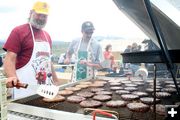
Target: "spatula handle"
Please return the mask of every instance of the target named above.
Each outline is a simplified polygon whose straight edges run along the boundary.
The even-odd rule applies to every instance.
[[[15,87],[20,88],[27,88],[28,86],[28,84],[24,83],[20,83],[19,81],[16,85],[12,85]]]

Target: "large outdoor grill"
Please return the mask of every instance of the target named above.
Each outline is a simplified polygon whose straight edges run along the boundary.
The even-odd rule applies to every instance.
[[[70,119],[77,120],[91,120],[92,118],[91,111],[86,110],[86,108],[82,108],[79,104],[73,103],[71,103],[65,100],[64,102],[47,103],[43,101],[41,96],[37,95],[32,95],[34,96],[31,96],[13,101],[9,106],[9,110],[11,114],[17,114],[26,117],[34,117],[38,120],[38,117],[55,119],[61,118],[63,120],[72,120]],[[118,113],[117,118],[118,116],[120,120],[131,120],[135,119],[144,120],[144,119],[153,120],[154,118],[150,116],[154,115],[152,109],[147,112],[134,112],[130,111],[127,107],[111,108],[105,106],[105,102],[103,102],[103,106],[94,109],[98,109],[114,111]],[[172,94],[172,96],[164,99],[161,99],[161,104],[168,105],[173,105],[179,101],[180,101],[180,99],[178,99],[177,94]],[[108,82],[103,88],[108,91],[112,91],[113,92],[112,99],[113,100],[122,100],[122,98],[112,90],[110,88],[110,86]],[[144,91],[148,87],[148,83],[144,81],[144,85],[142,85],[138,86],[138,91]],[[76,83],[69,84],[61,87],[60,89],[64,89],[64,88],[69,86],[73,86],[79,83],[80,82],[76,82]],[[156,114],[158,115],[156,116],[158,120],[162,120],[166,117],[164,116]],[[93,87],[89,87],[87,88],[80,90],[82,91],[89,91]],[[165,79],[162,79],[158,81],[160,81],[162,86],[164,86],[164,83]],[[115,81],[115,78],[105,78],[103,77],[104,80],[108,81],[108,79],[114,79]],[[126,78],[119,78],[117,79],[127,80],[128,78],[124,77]],[[141,100],[137,99],[132,102],[138,102]],[[152,93],[148,93],[150,94],[148,95],[152,97]],[[124,84],[123,84],[119,86],[125,87]],[[100,115],[101,119],[105,116]],[[74,92],[73,95],[74,95],[78,92]],[[92,80],[90,81],[94,81],[96,80]],[[91,99],[93,98],[89,98],[87,99]],[[111,118],[106,118],[109,119]]]
[[[156,63],[165,63],[172,76],[171,81],[173,81],[177,92],[173,93],[170,97],[161,99],[161,104],[166,105],[173,105],[178,102],[180,102],[179,94],[180,94],[178,86],[179,86],[175,74],[178,69],[177,68],[180,62],[179,56],[177,57],[176,53],[179,53],[180,47],[180,40],[179,42],[180,35],[180,31],[179,26],[166,16],[163,12],[159,10],[157,6],[150,4],[150,0],[113,0],[120,10],[136,24],[156,45],[160,47],[160,51],[133,53],[126,53],[122,54],[123,56],[123,62],[134,63],[142,63],[140,62],[149,63],[154,63],[156,68]],[[42,97],[36,95],[31,96],[16,100],[12,102],[8,105],[9,113],[21,116],[25,118],[30,118],[40,120],[55,120],[53,119],[60,120],[58,119],[65,120],[92,120],[92,115],[87,115],[88,113],[91,114],[91,109],[87,109],[83,108],[78,104],[73,104],[66,101],[57,103],[46,103],[42,101]],[[103,101],[103,105],[97,109],[102,109],[107,110],[114,111],[119,114],[119,120],[132,120],[136,119],[141,120],[147,119],[148,120],[155,120],[153,119],[161,120],[166,117],[155,113],[155,111],[149,110],[150,111],[142,113],[140,112],[134,112],[130,111],[127,107],[113,108],[106,107]],[[145,91],[145,88],[147,88],[147,82],[144,82],[144,85],[138,87],[138,91]],[[80,82],[76,82],[74,83],[66,84],[59,89],[61,90],[65,88],[69,86],[74,86]],[[114,100],[121,100],[121,97],[114,92],[112,98]],[[154,71],[154,77],[150,79],[154,79],[154,85],[156,87],[156,82],[159,78],[156,78],[156,69]],[[162,83],[168,79],[163,78],[159,80],[164,88],[164,83]],[[104,86],[106,90],[110,91],[109,83]],[[101,116],[100,117],[101,120],[109,120],[112,118],[105,118]],[[101,78],[105,80],[111,79],[115,79],[113,78]],[[82,91],[86,91],[90,89],[88,88]],[[152,92],[148,95],[152,97]],[[139,102],[139,100],[136,100],[132,102]],[[155,103],[153,106],[154,110],[155,110]],[[128,79],[122,77],[120,79]],[[157,88],[154,86],[154,90]],[[83,81],[88,81],[87,79]],[[154,101],[156,98],[154,96]]]

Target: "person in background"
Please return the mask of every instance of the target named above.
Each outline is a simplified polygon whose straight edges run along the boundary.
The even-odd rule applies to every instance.
[[[90,21],[86,21],[82,24],[81,29],[82,37],[78,39],[73,40],[69,46],[69,47],[66,53],[66,58],[64,62],[65,64],[69,64],[70,63],[70,59],[74,53],[76,57],[76,61],[74,70],[72,80],[73,81],[89,78],[93,78],[94,76],[94,70],[97,69],[104,67],[102,66],[104,65],[100,63],[104,60],[101,45],[94,39],[92,37],[93,34],[95,29],[93,23]]]
[[[125,48],[124,53],[128,53],[131,52],[132,46],[130,45],[128,45],[126,49]]]
[[[138,45],[138,51],[141,51],[142,47],[141,45]]]
[[[66,59],[66,53],[62,53],[59,58],[58,63],[59,64],[64,64],[64,60]],[[70,60],[71,65],[72,64],[75,64],[75,55],[73,54]]]
[[[0,55],[0,67],[2,67],[3,63],[3,59]]]
[[[40,84],[53,83],[54,85],[58,85],[60,84],[55,72],[50,58],[51,54],[52,42],[49,34],[45,31],[43,29],[47,23],[49,10],[49,5],[45,2],[43,2],[37,1],[30,12],[30,17],[29,15],[28,23],[15,27],[11,32],[6,42],[3,47],[4,50],[7,51],[4,62],[4,71],[6,75],[9,79],[7,79],[7,87],[12,87],[16,86],[18,88],[17,84],[20,83],[25,83],[29,84],[28,88],[23,90],[14,88],[14,98],[17,98],[27,96],[36,93],[36,89],[39,83]]]
[[[62,53],[59,58],[58,62],[59,63],[57,64],[64,65],[64,61],[66,58],[66,53]],[[71,64],[75,64],[75,58],[74,54],[73,54],[70,60],[70,64]],[[68,66],[62,66],[62,68],[64,71],[67,67]],[[72,68],[73,71],[74,67],[73,65],[72,65],[71,69]]]
[[[59,58],[58,60],[58,64],[64,64],[65,57],[66,57],[65,53],[62,53]]]
[[[131,62],[130,67],[132,70],[133,76],[135,73],[135,72],[139,69],[140,63],[132,63]],[[139,52],[141,50],[141,46],[139,44],[139,47],[137,43],[133,43],[132,46],[131,52]]]
[[[124,53],[128,53],[131,52],[132,48],[131,44],[130,46],[129,44],[124,51]],[[125,69],[129,69],[130,67],[130,63],[124,63],[123,66]]]
[[[133,44],[132,42],[131,52],[138,52],[139,50],[138,44],[134,42]]]
[[[113,45],[109,44],[105,47],[104,55],[105,61],[106,59],[108,63],[109,62],[110,65],[108,69],[107,67],[108,71],[109,72],[113,72],[114,70],[115,61],[114,60],[114,55],[112,53],[112,46]]]

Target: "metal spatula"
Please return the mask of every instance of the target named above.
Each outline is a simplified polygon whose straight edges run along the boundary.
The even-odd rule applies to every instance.
[[[38,87],[37,91],[37,95],[38,94],[43,97],[47,98],[52,99],[57,95],[59,90],[59,86],[56,86],[52,84],[42,84]]]

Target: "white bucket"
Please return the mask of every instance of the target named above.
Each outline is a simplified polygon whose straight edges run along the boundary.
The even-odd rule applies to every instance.
[[[136,78],[137,77],[141,76],[143,79],[144,81],[148,76],[148,72],[146,68],[142,68],[138,69],[135,73]]]

